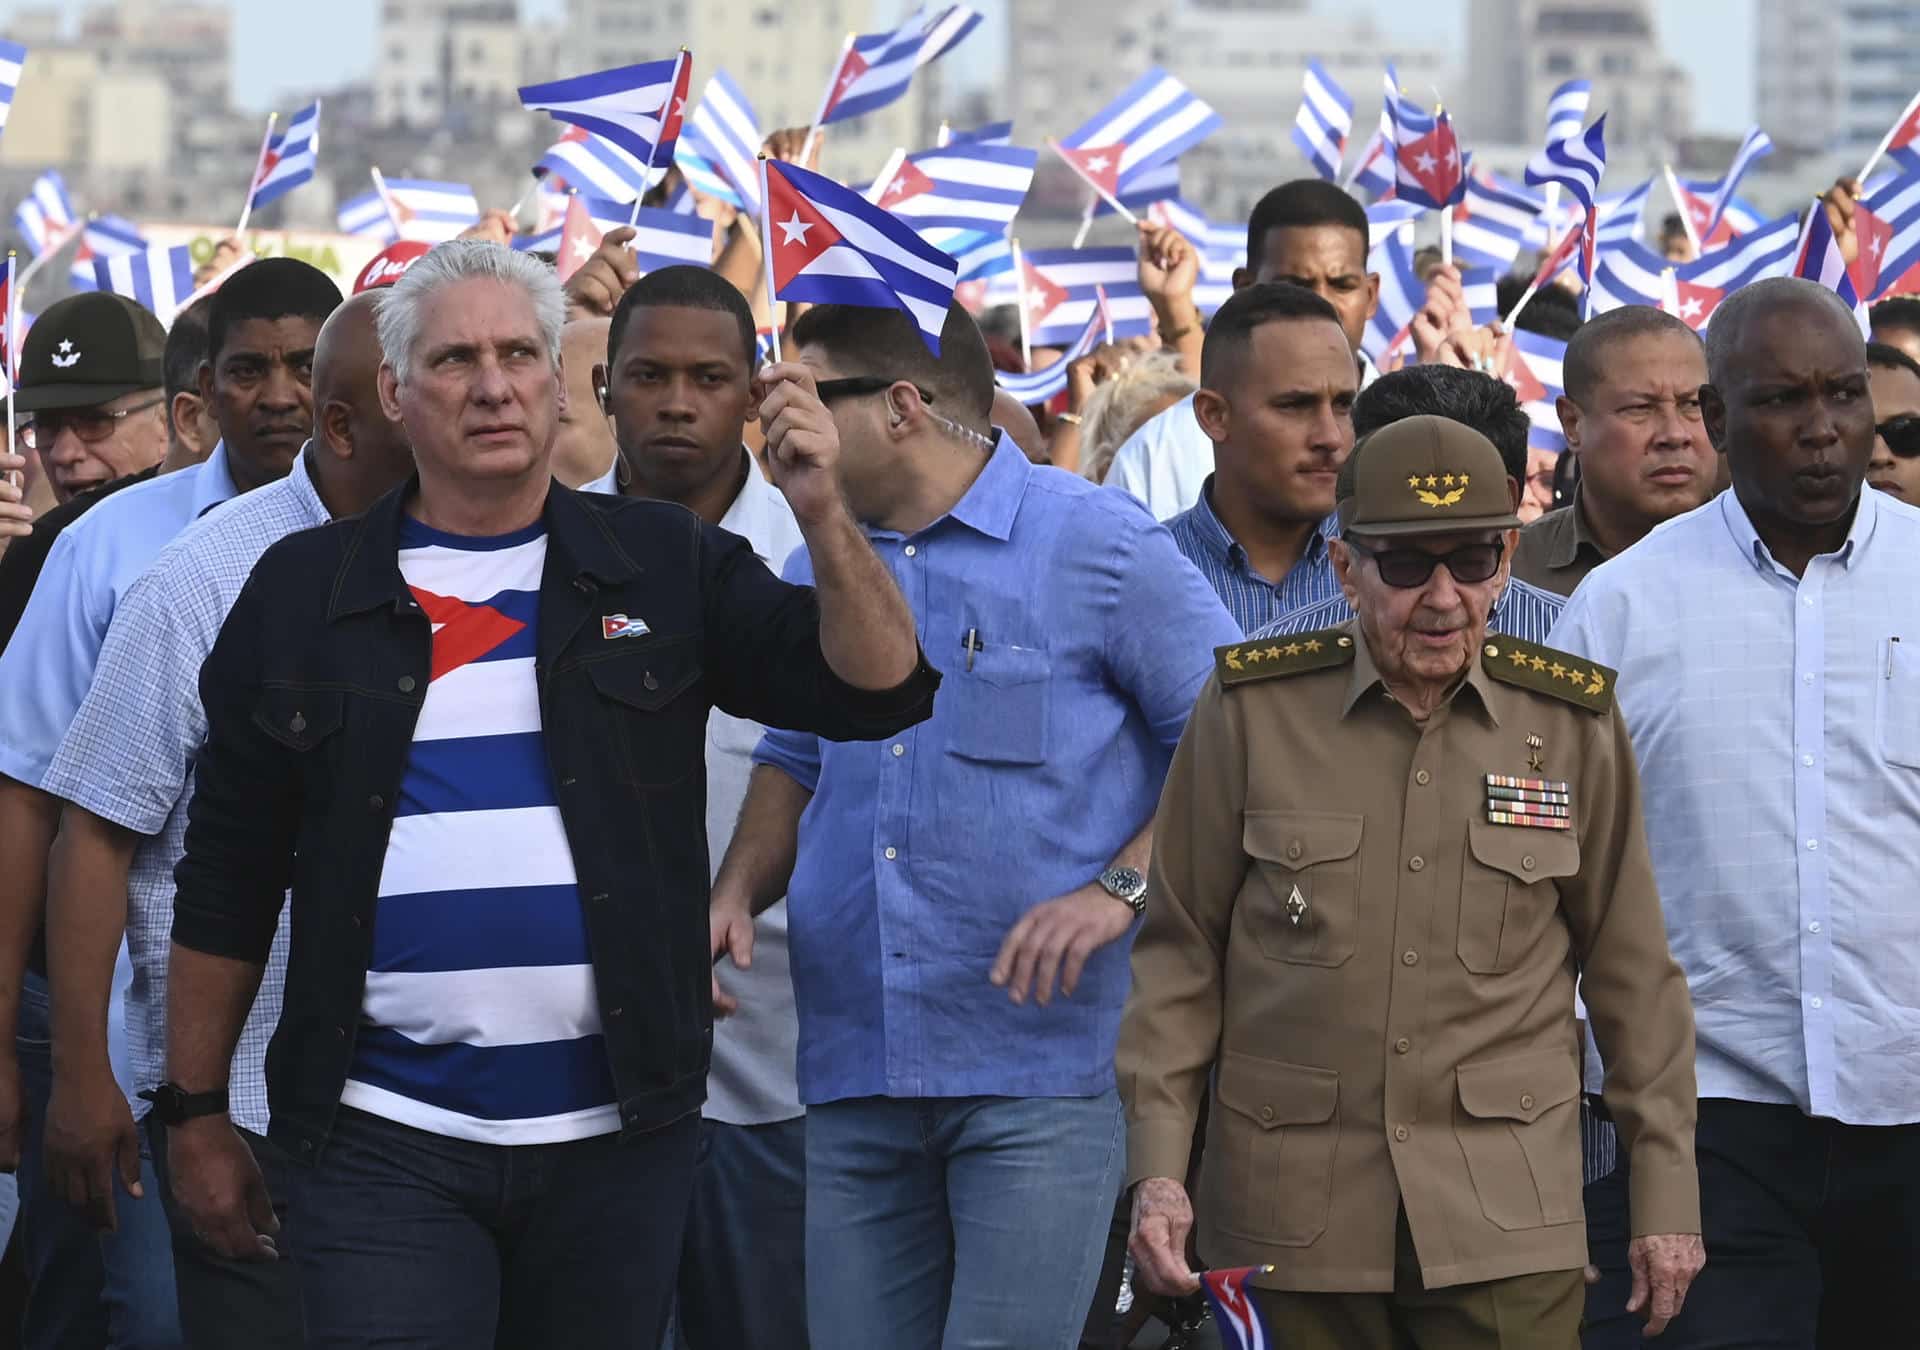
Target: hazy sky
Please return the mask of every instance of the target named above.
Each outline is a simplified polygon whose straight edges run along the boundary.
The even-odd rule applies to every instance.
[[[236,95],[244,105],[264,109],[274,102],[284,86],[311,87],[343,82],[371,68],[378,0],[335,0],[324,6],[232,0],[237,13]],[[1738,133],[1752,120],[1752,25],[1754,0],[1655,0],[1664,48],[1693,75],[1698,130]],[[1433,43],[1459,42],[1464,32],[1464,0],[1314,0],[1315,7],[1332,13],[1371,12],[1384,28],[1398,26],[1410,35]],[[986,71],[1000,48],[1000,25],[1011,4],[1046,4],[1049,0],[971,0],[988,15],[992,31],[978,34],[952,57],[976,71]],[[566,0],[522,0],[522,11],[532,16],[564,17]],[[876,0],[876,11],[892,13],[902,8],[897,0]],[[20,0],[0,0],[0,15],[17,8]],[[783,0],[803,7],[809,0]],[[1276,112],[1290,119],[1291,107]]]

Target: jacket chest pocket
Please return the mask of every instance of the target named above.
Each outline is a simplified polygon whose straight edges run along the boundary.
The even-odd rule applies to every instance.
[[[1310,1246],[1325,1230],[1329,1216],[1334,1163],[1339,1127],[1335,1119],[1339,1086],[1339,1073],[1330,1069],[1272,1061],[1227,1050],[1220,1058],[1216,1097],[1221,1109],[1212,1114],[1203,1166],[1205,1203],[1221,1216],[1221,1228],[1260,1243],[1283,1246]]]
[[[971,670],[963,659],[954,663],[941,689],[934,718],[947,718],[945,737],[952,753],[961,758],[989,763],[1035,765],[1047,762],[1052,662],[1048,652],[1029,646],[1002,644],[982,647],[975,652]]]
[[[1497,825],[1483,821],[1469,821],[1468,851],[1463,863],[1457,953],[1463,965],[1474,974],[1504,974],[1521,965],[1558,913],[1559,895],[1554,879],[1576,875],[1580,865],[1579,844],[1570,832]]]
[[[1339,967],[1349,960],[1357,947],[1359,856],[1365,817],[1356,815],[1249,811],[1243,821],[1243,847],[1256,864],[1243,891],[1248,907],[1247,922],[1267,959],[1310,966]]]
[[[1889,763],[1911,768],[1920,768],[1920,643],[1912,644],[1914,651],[1897,637],[1887,640],[1884,664],[1885,678],[1880,681],[1879,729],[1882,755]]]
[[[648,787],[668,786],[684,779],[704,762],[707,707],[692,694],[702,674],[697,645],[690,635],[650,641],[618,656],[591,661],[586,671],[598,695],[620,758],[623,776],[637,785]]]
[[[1577,1221],[1582,1217],[1581,1147],[1578,1117],[1579,1074],[1575,1058],[1566,1052],[1546,1049],[1492,1062],[1463,1064],[1457,1070],[1458,1109],[1455,1132],[1485,1217],[1502,1229],[1512,1231]]]

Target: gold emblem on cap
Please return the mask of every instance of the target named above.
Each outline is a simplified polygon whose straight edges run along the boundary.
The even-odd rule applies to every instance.
[[[1424,481],[1427,487],[1421,488],[1419,477],[1409,477],[1409,485],[1418,501],[1431,508],[1439,509],[1455,505],[1463,499],[1470,484],[1470,476],[1466,474],[1449,474],[1442,475],[1427,475]],[[1431,490],[1444,485],[1451,490],[1442,493]]]

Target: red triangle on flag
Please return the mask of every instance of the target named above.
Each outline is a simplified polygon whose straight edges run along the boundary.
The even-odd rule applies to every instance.
[[[1902,122],[1894,131],[1888,149],[1901,149],[1920,141],[1920,99],[1917,99]]]
[[[268,150],[264,156],[255,180],[256,186],[267,179],[281,160],[281,156],[278,151]]]
[[[662,124],[658,139],[658,144],[666,144],[677,140],[683,124],[686,104],[690,88],[691,58],[683,53],[679,62],[675,85],[662,112]]]
[[[1025,301],[1027,309],[1027,319],[1030,326],[1042,323],[1049,314],[1069,299],[1069,292],[1046,276],[1030,263],[1023,260],[1022,264],[1025,278]]]
[[[773,234],[763,245],[771,249],[776,295],[813,262],[841,240],[842,236],[817,206],[786,177],[779,162],[767,161],[768,202],[765,209]]]
[[[1058,148],[1063,157],[1086,178],[1110,195],[1116,195],[1121,161],[1127,146],[1122,144],[1073,148],[1062,146]]]
[[[843,55],[835,76],[825,112],[829,114],[836,108],[852,87],[869,69],[869,63],[856,48],[848,47]]]
[[[1533,373],[1523,353],[1517,348],[1509,348],[1506,366],[1500,377],[1514,389],[1517,402],[1523,404],[1543,402],[1548,398],[1548,390]]]
[[[1439,120],[1430,132],[1400,147],[1398,154],[1399,164],[1432,200],[1445,202],[1455,191],[1461,182],[1461,163],[1455,135],[1448,120]]]
[[[592,220],[583,198],[575,194],[569,198],[555,265],[559,279],[564,283],[591,257],[600,245],[602,233]]]
[[[1675,296],[1678,307],[1677,316],[1697,331],[1705,324],[1726,294],[1725,289],[1701,285],[1683,279],[1675,278]]]
[[[585,143],[588,139],[590,133],[583,127],[570,125],[560,139],[560,143]]]
[[[1856,259],[1847,266],[1857,296],[1862,302],[1874,298],[1880,287],[1882,266],[1893,241],[1894,231],[1892,226],[1864,205],[1856,206],[1853,224],[1857,246]]]
[[[910,160],[902,160],[898,169],[879,195],[878,204],[884,208],[891,209],[912,198],[934,191],[935,185],[932,179]]]

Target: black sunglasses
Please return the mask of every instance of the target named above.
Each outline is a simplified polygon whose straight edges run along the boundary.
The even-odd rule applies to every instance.
[[[1891,453],[1901,458],[1911,458],[1920,457],[1920,414],[1900,414],[1877,425],[1876,434],[1885,441]]]
[[[1412,548],[1376,550],[1361,544],[1349,536],[1345,541],[1349,548],[1373,560],[1383,582],[1397,589],[1415,589],[1425,585],[1436,567],[1444,563],[1455,580],[1464,584],[1477,584],[1491,579],[1498,571],[1505,546],[1505,539],[1465,545],[1443,555]]]
[[[823,404],[830,404],[836,399],[882,392],[903,381],[890,377],[868,375],[818,381],[816,388],[818,396]],[[933,396],[915,383],[914,387],[923,403],[930,404],[934,401]]]

